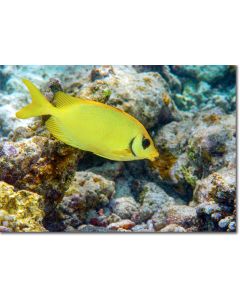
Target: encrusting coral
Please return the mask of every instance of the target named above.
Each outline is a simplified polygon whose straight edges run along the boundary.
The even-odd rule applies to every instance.
[[[97,209],[102,209],[106,207],[115,191],[115,185],[113,181],[105,179],[104,177],[95,174],[91,172],[76,172],[75,176],[69,188],[66,192],[64,197],[55,209],[58,217],[59,226],[70,230],[79,226],[84,222],[88,221],[89,222],[101,223],[101,221],[97,222],[98,214],[91,214]]]
[[[54,212],[55,205],[61,200],[69,186],[75,174],[79,160],[83,156],[82,152],[66,145],[52,138],[39,124],[26,128],[18,128],[13,136],[11,141],[6,141],[0,142],[0,180],[12,185],[17,189],[22,190],[22,189],[34,192],[44,197],[45,201],[44,208],[46,215],[43,221],[47,229],[48,225],[48,220]]]
[[[0,231],[7,232],[11,231],[16,232],[45,232],[46,230],[43,225],[42,222],[44,215],[44,201],[43,197],[31,192],[24,190],[15,191],[13,186],[7,184],[7,183],[0,181]]]

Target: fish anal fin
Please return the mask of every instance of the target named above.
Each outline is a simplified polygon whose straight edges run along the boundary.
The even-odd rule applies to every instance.
[[[52,116],[47,120],[45,124],[47,128],[55,138],[73,147],[77,148],[79,147],[75,144],[74,140],[72,140],[70,136],[68,136],[63,127],[61,123],[56,117]]]
[[[64,92],[59,91],[54,95],[54,99],[56,104],[56,107],[62,107],[75,104],[81,104],[81,103],[83,100],[79,98],[74,97],[64,93]]]

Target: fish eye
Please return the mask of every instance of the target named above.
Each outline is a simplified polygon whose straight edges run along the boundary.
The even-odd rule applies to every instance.
[[[145,149],[149,147],[150,145],[150,140],[146,138],[143,138],[142,142],[142,146],[144,150]]]

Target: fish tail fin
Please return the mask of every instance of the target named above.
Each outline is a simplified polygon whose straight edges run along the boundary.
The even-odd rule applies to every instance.
[[[55,108],[37,88],[33,83],[26,79],[23,79],[23,82],[28,89],[31,95],[32,101],[31,103],[24,107],[16,113],[16,117],[21,119],[25,119],[38,116],[45,115],[54,115],[54,113],[57,108]]]

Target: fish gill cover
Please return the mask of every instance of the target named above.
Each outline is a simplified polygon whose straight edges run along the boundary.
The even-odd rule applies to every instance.
[[[172,66],[0,66],[0,232],[45,232],[49,231],[78,232],[236,232],[236,67],[224,65],[207,66]],[[80,98],[98,101],[125,111],[141,122],[150,134],[160,155],[158,159],[153,162],[141,160],[127,162],[107,160],[91,153],[74,148],[54,138],[45,126],[48,116],[22,120],[16,118],[14,113],[32,101],[29,94],[20,78],[26,78],[35,84],[54,106],[54,94],[59,91]]]

